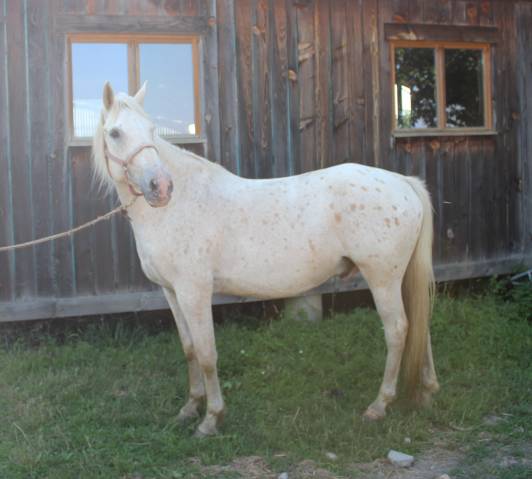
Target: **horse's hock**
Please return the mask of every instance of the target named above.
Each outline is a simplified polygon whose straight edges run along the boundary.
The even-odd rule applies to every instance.
[[[285,310],[288,315],[297,319],[302,319],[310,321],[317,321],[322,319],[323,315],[322,294],[314,294],[316,295],[311,295],[299,297],[289,298],[285,300]]]

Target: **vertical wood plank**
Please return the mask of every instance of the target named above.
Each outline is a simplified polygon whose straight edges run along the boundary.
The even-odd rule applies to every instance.
[[[515,235],[516,221],[514,214],[515,184],[517,160],[516,138],[517,132],[516,124],[519,108],[515,91],[517,81],[515,76],[516,70],[517,41],[515,34],[515,24],[514,9],[497,3],[496,8],[496,17],[500,23],[502,36],[500,47],[495,49],[496,90],[497,127],[500,132],[497,136],[496,149],[496,158],[506,158],[504,165],[499,161],[494,161],[491,173],[490,183],[493,190],[489,201],[495,202],[492,217],[495,229],[494,234],[489,237],[489,253],[494,255],[496,251],[503,251],[512,247],[512,239]]]
[[[272,171],[271,155],[272,157],[270,91],[269,48],[271,48],[269,1],[265,0],[257,0],[255,4],[255,21],[252,28],[253,56],[252,61],[253,107],[253,118],[255,138],[254,145],[254,177],[267,178],[272,176]]]
[[[467,24],[467,17],[466,8],[467,4],[466,0],[455,0],[452,5],[452,10],[451,17],[453,24],[460,25]]]
[[[427,23],[449,23],[451,18],[452,10],[452,0],[425,0],[424,5],[423,11],[424,21]]]
[[[85,14],[86,10],[87,0],[62,0],[64,1],[57,4],[57,13],[74,14]]]
[[[126,14],[130,15],[145,16],[158,16],[160,13],[160,8],[159,1],[143,0],[127,0],[126,7]],[[180,5],[176,5],[178,9],[182,6]]]
[[[359,68],[363,63],[363,54],[364,42],[363,35],[362,2],[358,0],[347,9],[346,14],[347,21],[348,77],[349,93],[351,113],[350,120],[350,143],[351,161],[368,164],[367,151],[367,144],[365,116],[366,103],[365,99],[364,68]]]
[[[412,23],[420,23],[423,21],[424,9],[424,0],[406,0],[408,3],[408,21]]]
[[[364,110],[364,118],[363,116],[365,134],[364,157],[364,163],[371,166],[375,166],[379,165],[381,160],[377,143],[379,125],[375,124],[374,113],[378,110],[379,100],[374,94],[374,86],[378,73],[374,73],[374,69],[379,67],[375,63],[375,35],[374,31],[377,19],[377,11],[372,3],[362,1],[361,6],[362,10],[361,15],[362,43],[362,82],[364,86],[363,92],[364,98],[363,104]]]
[[[50,207],[52,218],[52,229],[53,233],[67,230],[73,226],[73,209],[70,159],[65,145],[67,109],[65,94],[67,73],[66,68],[66,37],[58,32],[53,26],[48,33],[50,49],[50,103],[54,108],[50,110],[49,125],[50,177],[50,189],[52,196]],[[55,296],[73,296],[76,292],[75,276],[76,277],[72,238],[54,240],[51,245],[52,257],[52,279]],[[54,0],[50,5],[50,14],[54,16],[59,4],[59,0]]]
[[[256,60],[251,52],[255,50],[255,37],[261,33],[255,24],[255,6],[252,0],[241,1],[235,12],[236,43],[237,53],[238,90],[239,122],[240,154],[242,161],[241,175],[245,177],[257,177],[258,173],[256,151],[257,140],[255,130],[255,90],[253,85],[256,81]]]
[[[529,27],[532,23],[532,4],[521,3],[517,6],[516,16],[517,26],[518,50],[517,57],[518,61],[517,70],[518,92],[520,107],[520,115],[518,141],[518,161],[519,167],[517,183],[516,187],[520,197],[517,216],[522,224],[520,235],[520,250],[529,256],[532,255],[532,80],[532,51],[529,47],[532,43],[532,31]]]
[[[34,215],[34,237],[42,237],[51,234],[51,217],[49,207],[50,200],[49,181],[50,156],[48,151],[49,111],[51,107],[49,103],[49,43],[48,32],[51,27],[50,13],[48,9],[48,2],[43,2],[36,0],[29,0],[27,6],[28,56],[28,69],[30,73],[28,81],[28,101],[29,121],[31,136],[29,143],[33,184],[32,204]],[[35,248],[36,259],[35,270],[37,281],[37,294],[41,296],[50,296],[53,292],[51,277],[51,248],[49,243],[45,243]]]
[[[218,28],[218,45],[220,106],[221,144],[221,162],[229,170],[237,174],[241,173],[239,126],[238,118],[239,104],[237,87],[235,15],[235,7],[234,0],[217,0]]]
[[[74,218],[74,224],[82,224],[95,218],[96,214],[94,206],[95,200],[102,192],[96,193],[91,190],[90,184],[87,180],[91,178],[91,165],[88,156],[87,148],[76,148],[71,150],[72,178],[72,195]],[[109,247],[109,243],[97,247],[94,227],[77,233],[73,239],[74,250],[76,265],[76,293],[82,295],[91,295],[97,292],[96,285],[97,285],[95,268],[96,256],[104,249]]]
[[[330,87],[331,83],[331,70],[332,62],[330,20],[330,2],[323,0],[317,0],[316,4],[314,17],[316,77],[315,92],[316,96],[315,113],[316,121],[315,119],[316,163],[317,167],[323,168],[331,164],[331,156],[330,147],[332,140],[333,131],[332,104],[332,96]]]
[[[207,141],[205,154],[207,158],[216,163],[220,163],[220,113],[218,79],[219,75],[218,66],[217,23],[216,0],[208,0],[208,9],[207,14],[209,18],[209,29],[203,40],[203,47],[202,51],[203,59],[204,95],[203,101],[205,133]]]
[[[301,160],[301,171],[311,171],[317,168],[319,164],[316,158],[316,97],[316,51],[314,25],[314,11],[317,7],[315,0],[300,5],[297,10],[298,51],[299,86],[300,90],[299,103],[299,129],[301,146],[300,150]]]
[[[493,2],[496,0],[480,0],[479,9],[479,24],[485,26],[491,26],[494,24],[493,7]],[[515,5],[507,6],[513,10],[513,9],[517,8],[517,4],[513,4]]]
[[[31,136],[28,97],[28,75],[27,2],[7,2],[7,36],[9,40],[7,55],[7,65],[9,97],[10,137],[11,153],[13,160],[12,165],[14,227],[14,238],[16,242],[28,241],[34,238],[32,201],[33,193],[32,160],[29,145]],[[15,281],[15,291],[17,297],[35,295],[36,290],[35,247],[17,251],[15,261],[16,272]]]
[[[287,100],[288,106],[288,131],[289,165],[289,174],[297,174],[302,172],[300,149],[301,148],[299,124],[299,98],[300,92],[299,77],[298,44],[297,17],[297,10],[295,6],[295,0],[286,0],[287,4],[287,45],[288,83],[288,96]]]
[[[1,22],[0,27],[0,140],[2,147],[0,151],[0,195],[0,244],[6,245],[15,243],[14,231],[12,177],[10,131],[9,132],[10,118],[8,79],[8,70],[7,51],[10,46],[7,35],[7,22]],[[15,296],[15,252],[0,253],[0,300],[5,301],[13,300]],[[6,0],[2,0],[0,5],[3,17],[7,9]]]
[[[287,28],[287,13],[285,1],[277,0],[272,0],[272,18],[270,24],[271,30],[270,35],[272,42],[270,55],[271,95],[272,152],[272,159],[273,163],[272,176],[277,177],[288,176],[290,169],[289,163],[288,128],[288,86],[289,82],[288,73]]]
[[[345,1],[338,1],[331,5],[332,56],[332,67],[333,111],[333,143],[332,148],[334,153],[333,160],[334,165],[350,161],[351,156],[349,140],[349,123],[350,113],[349,108],[350,100],[349,96],[348,77],[347,33],[346,28],[346,10],[347,6]]]

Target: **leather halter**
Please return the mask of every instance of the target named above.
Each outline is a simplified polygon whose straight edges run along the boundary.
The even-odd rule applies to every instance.
[[[128,166],[134,159],[138,155],[145,149],[152,148],[159,154],[157,147],[153,143],[148,143],[142,144],[138,147],[124,160],[112,154],[109,150],[105,141],[104,142],[104,156],[106,161],[106,165],[109,176],[114,180],[113,176],[112,176],[109,164],[109,159],[120,165],[123,169],[127,184],[131,193],[136,196],[143,196],[143,193],[139,193],[130,182],[128,171]]]

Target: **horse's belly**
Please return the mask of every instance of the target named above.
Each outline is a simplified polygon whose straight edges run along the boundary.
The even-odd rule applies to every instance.
[[[318,286],[339,272],[341,265],[341,257],[324,261],[323,260],[318,264],[310,258],[306,260],[300,261],[288,258],[281,262],[268,257],[257,257],[253,261],[234,264],[233,267],[214,273],[214,289],[218,293],[252,297],[264,299],[286,297],[298,294]]]

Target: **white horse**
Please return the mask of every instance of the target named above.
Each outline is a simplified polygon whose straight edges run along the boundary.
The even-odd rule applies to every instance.
[[[128,210],[143,271],[148,278],[162,287],[174,316],[188,365],[189,397],[179,414],[180,421],[196,417],[202,401],[206,399],[206,413],[195,434],[202,436],[216,433],[224,413],[224,403],[219,385],[211,303],[213,292],[266,299],[294,296],[319,285],[334,275],[350,276],[360,271],[368,284],[384,326],[387,354],[383,381],[377,397],[364,414],[367,419],[384,418],[386,406],[395,398],[398,375],[404,351],[405,379],[412,390],[426,402],[439,388],[433,364],[428,327],[433,289],[432,250],[432,213],[429,195],[419,179],[357,164],[346,164],[287,178],[256,180],[244,179],[205,159],[172,145],[157,136],[153,125],[143,109],[146,83],[133,98],[122,93],[115,95],[110,84],[104,86],[101,119],[94,137],[93,150],[96,172],[103,181],[115,186],[122,204],[131,205]]]

